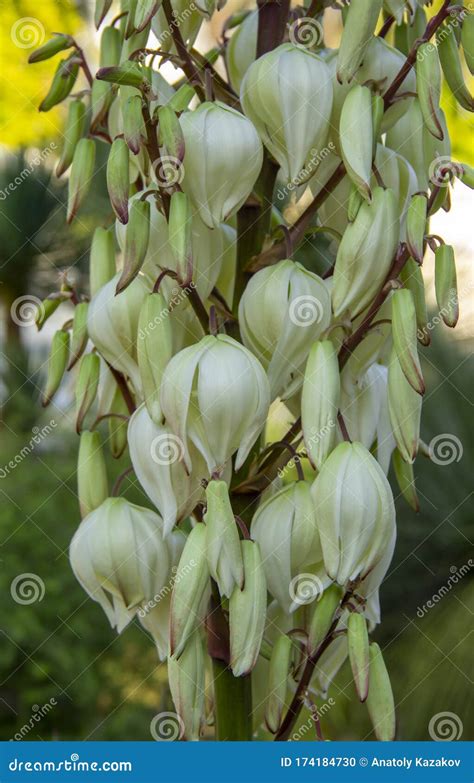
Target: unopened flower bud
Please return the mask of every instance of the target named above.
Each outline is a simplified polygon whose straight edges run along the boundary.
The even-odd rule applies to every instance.
[[[396,479],[401,492],[403,496],[409,505],[414,511],[418,512],[420,508],[416,489],[413,464],[404,460],[397,448],[393,453],[392,462]]]
[[[119,65],[100,68],[97,73],[96,77],[99,81],[103,81],[124,86],[134,87],[141,90],[147,83],[146,76],[146,71],[134,62],[126,60]]]
[[[237,27],[228,41],[226,48],[226,60],[230,81],[232,86],[237,93],[240,93],[242,81],[249,67],[255,60],[257,55],[258,11],[249,12]]]
[[[210,584],[206,550],[206,532],[204,524],[197,524],[189,534],[177,567],[181,578],[174,583],[171,602],[170,617],[170,654],[177,658],[181,655],[188,641],[202,621],[204,617],[210,593]]]
[[[309,654],[314,655],[328,634],[332,626],[343,595],[343,591],[339,585],[333,584],[326,588],[314,607],[312,615],[309,623],[307,644]]]
[[[439,58],[446,82],[455,100],[460,106],[468,111],[474,111],[474,100],[465,82],[458,44],[456,34],[456,27],[449,18],[446,22],[438,28],[436,35],[436,41]]]
[[[133,201],[130,209],[129,218],[126,230],[122,273],[117,283],[116,292],[118,294],[128,287],[136,277],[142,266],[146,257],[148,247],[150,230],[150,202],[139,199]]]
[[[74,153],[69,182],[69,186],[67,216],[67,222],[71,223],[89,191],[94,173],[95,159],[95,142],[91,139],[82,138],[78,143]]]
[[[88,339],[87,325],[88,307],[88,302],[81,302],[75,306],[72,330],[71,351],[71,356],[68,368],[69,371],[82,355],[86,347]]]
[[[203,22],[203,18],[194,2],[190,4],[189,0],[171,0],[172,9],[175,19],[179,20],[179,31],[184,42],[188,44],[193,43]],[[173,37],[170,33],[168,22],[161,6],[158,11],[154,16],[151,23],[153,33],[160,43],[160,47],[163,51],[167,52],[171,50],[175,51],[173,41]]]
[[[99,29],[105,17],[109,10],[112,5],[113,0],[96,0],[95,7],[94,20],[96,28]]]
[[[107,114],[114,98],[114,89],[113,85],[105,81],[99,81],[97,78],[93,80],[91,92],[91,127],[94,129],[107,120]],[[121,56],[122,40],[122,36],[120,30],[113,26],[105,27],[101,35],[100,48],[100,68],[106,68],[119,65]]]
[[[159,140],[167,155],[175,159],[177,165],[183,160],[185,151],[185,145],[183,132],[176,111],[168,105],[160,107],[158,112],[159,128]]]
[[[358,612],[351,612],[347,622],[347,630],[349,657],[356,690],[359,700],[363,703],[367,698],[369,687],[369,642],[366,619],[363,615]]]
[[[114,380],[115,390],[108,413],[116,414],[108,418],[108,433],[107,444],[114,459],[119,459],[127,447],[127,432],[129,411],[121,390]]]
[[[141,391],[141,382],[136,357],[137,330],[140,310],[144,300],[150,289],[151,283],[142,276],[137,277],[122,293],[116,296],[116,287],[120,275],[116,276],[100,289],[90,302],[88,317],[88,329],[90,337],[96,347],[105,360],[109,362],[113,367],[129,377],[136,391]]]
[[[422,397],[413,388],[407,380],[394,349],[390,358],[388,377],[389,413],[394,437],[403,459],[408,462],[413,462],[418,450],[422,401]]]
[[[372,173],[372,162],[374,151],[374,135],[372,95],[368,87],[358,85],[351,88],[345,99],[341,113],[339,129],[339,136],[342,156],[348,175],[365,198],[370,200],[371,196],[370,182]]]
[[[107,165],[107,184],[110,201],[116,215],[120,222],[125,224],[128,223],[128,204],[130,183],[129,180],[129,152],[128,147],[124,139],[116,138],[110,149]]]
[[[258,358],[267,370],[272,399],[278,396],[289,397],[300,387],[303,381],[305,363],[311,346],[329,326],[331,315],[329,293],[321,278],[291,260],[285,260],[259,271],[249,280],[242,296],[239,307],[239,321],[243,342]]]
[[[363,311],[380,290],[392,263],[399,237],[399,224],[397,200],[393,190],[376,187],[373,192],[372,204],[362,203],[354,222],[348,225],[338,249],[333,279],[332,297],[334,314],[337,318],[348,309],[352,317]]]
[[[332,343],[327,341],[315,342],[310,352],[306,366],[301,399],[301,410],[302,428],[306,449],[310,460],[313,466],[319,469],[332,449],[335,441],[337,415],[340,402],[340,380],[337,353]]]
[[[243,540],[241,544],[244,568],[244,586],[242,590],[236,587],[229,601],[229,617],[231,668],[235,677],[243,676],[249,674],[255,666],[259,653],[265,627],[267,596],[265,576],[258,543],[250,540]]]
[[[82,428],[83,422],[88,412],[96,399],[98,388],[100,372],[100,357],[95,353],[88,353],[83,356],[80,362],[76,384],[75,392],[76,402],[76,430],[79,434]]]
[[[429,42],[420,44],[417,52],[416,65],[417,91],[420,107],[426,127],[435,138],[442,140],[444,133],[440,118],[441,76],[441,70],[437,47]]]
[[[210,574],[217,583],[221,595],[230,598],[235,587],[242,589],[244,577],[243,564],[239,534],[230,501],[226,481],[210,480],[206,490],[207,509],[204,518],[206,525],[206,545]]]
[[[455,259],[453,246],[442,244],[436,249],[435,256],[435,285],[436,299],[442,319],[446,325],[453,328],[456,326],[459,316],[459,301],[457,289],[457,280]]]
[[[90,291],[91,297],[94,297],[105,284],[109,282],[116,273],[116,268],[114,238],[112,230],[99,227],[95,229],[92,241],[90,256],[89,270],[90,278]]]
[[[183,189],[189,196],[204,223],[211,228],[216,227],[237,212],[249,195],[259,175],[263,159],[262,145],[254,127],[248,119],[237,111],[223,104],[206,102],[193,111],[187,111],[182,114],[180,120],[185,142],[184,172]]]
[[[39,332],[50,317],[51,317],[63,301],[62,297],[48,298],[44,299],[38,307],[36,312],[35,321],[38,330]]]
[[[415,309],[417,329],[417,339],[424,345],[429,345],[430,341],[430,335],[427,327],[428,321],[423,274],[420,266],[414,260],[410,258],[405,265],[400,275],[402,281],[405,288],[410,290],[413,298]]]
[[[143,144],[146,139],[146,131],[142,111],[142,98],[138,95],[133,95],[127,99],[122,111],[123,115],[123,127],[125,140],[130,150],[134,155],[138,155]]]
[[[72,47],[74,44],[73,40],[71,36],[57,33],[54,37],[45,44],[31,54],[28,59],[28,63],[31,64],[41,62],[49,59],[60,52]]]
[[[412,387],[420,394],[424,394],[425,386],[417,350],[417,329],[415,305],[411,291],[404,289],[397,289],[391,297],[392,311],[392,327],[394,348],[401,366],[406,378]]]
[[[176,192],[171,196],[169,219],[169,243],[174,256],[178,278],[181,283],[188,284],[192,279],[192,215],[190,202],[188,197],[183,192]]]
[[[133,413],[128,426],[128,442],[132,464],[138,480],[150,499],[155,505],[163,519],[163,530],[165,537],[171,531],[174,525],[186,518],[193,510],[203,497],[202,481],[208,474],[205,463],[197,450],[192,446],[193,464],[193,473],[187,474],[183,462],[183,448],[177,437],[163,424],[157,424],[150,419],[146,408],[143,404]]]
[[[281,634],[278,638],[273,647],[269,666],[267,690],[268,695],[266,700],[265,709],[265,722],[269,732],[276,733],[281,725],[288,692],[288,680],[290,672],[292,652],[292,642],[290,637],[285,634]]]
[[[168,681],[175,708],[184,728],[182,739],[190,741],[195,741],[199,739],[204,718],[205,690],[205,665],[203,643],[200,633],[196,631],[189,640],[179,658],[171,656],[168,659]]]
[[[237,451],[235,470],[242,466],[252,446],[265,423],[268,412],[270,399],[268,381],[260,363],[246,348],[228,335],[205,336],[198,344],[184,349],[174,356],[165,369],[161,389],[161,405],[167,423],[183,444],[185,464],[190,472],[192,464],[188,443],[189,438],[205,458],[210,472],[222,471],[228,459]]]
[[[159,0],[139,0],[141,1],[135,4],[134,21],[134,29],[139,32],[145,29],[153,17],[161,3]]]
[[[77,471],[78,487],[78,495],[81,517],[83,518],[100,506],[107,498],[109,494],[106,467],[102,447],[100,434],[96,431],[86,431],[81,432],[78,459]]]
[[[337,59],[337,76],[340,83],[348,82],[352,80],[363,60],[368,46],[375,31],[375,27],[382,7],[382,0],[352,0],[347,13]]]
[[[48,112],[55,106],[63,101],[71,92],[76,82],[79,71],[79,64],[74,52],[70,57],[61,61],[58,66],[54,76],[48,93],[41,103],[39,109],[42,112]]]
[[[163,296],[159,291],[151,294],[144,299],[139,316],[137,346],[137,355],[138,363],[145,401],[149,415],[157,425],[161,425],[163,417],[159,401],[161,382],[164,370],[173,355],[173,346],[170,311]]]
[[[62,330],[58,330],[54,335],[52,340],[49,357],[46,383],[42,398],[42,403],[45,408],[48,405],[57,391],[60,385],[69,361],[70,336],[68,331]]]
[[[68,115],[63,133],[64,141],[61,156],[56,169],[56,176],[60,177],[69,168],[73,161],[75,150],[85,131],[87,118],[86,106],[82,100],[74,99],[69,104]]]
[[[342,585],[367,575],[381,558],[391,538],[395,524],[395,512],[391,488],[379,464],[362,444],[345,442],[338,445],[324,463],[312,487],[312,493],[317,515],[319,532],[326,571],[330,577]]]
[[[282,174],[286,181],[301,177],[302,171],[315,166],[314,154],[324,147],[328,132],[333,96],[331,74],[324,60],[305,48],[288,42],[262,56],[249,67],[241,86],[241,101],[245,113],[253,123],[264,144],[282,168]]]
[[[391,741],[395,739],[396,728],[395,705],[390,680],[379,644],[371,643],[369,649],[370,662],[369,667],[369,689],[366,703],[375,734],[379,741]]]
[[[412,196],[409,205],[406,220],[406,236],[407,246],[411,256],[421,265],[423,260],[424,250],[424,238],[426,229],[427,211],[427,199],[425,194],[416,194]]]
[[[291,586],[292,579],[297,576],[306,566],[321,566],[322,554],[318,531],[317,510],[312,499],[310,485],[304,481],[296,481],[284,487],[261,504],[254,515],[251,526],[251,537],[259,543],[269,593],[277,599],[281,607],[288,612],[295,608],[293,603],[298,603],[298,598]],[[315,585],[320,579],[315,577]]]
[[[135,505],[120,497],[113,497],[106,500],[82,521],[71,542],[70,549],[70,562],[76,577],[90,597],[101,605],[111,624],[120,633],[132,620],[141,604],[151,599],[157,589],[165,584],[169,576],[170,556],[167,543],[162,538],[160,516],[149,510]]]

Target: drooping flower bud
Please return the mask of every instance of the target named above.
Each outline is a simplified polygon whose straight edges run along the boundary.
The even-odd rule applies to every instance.
[[[91,185],[94,172],[95,160],[95,142],[91,139],[82,138],[78,143],[75,150],[72,165],[69,182],[68,206],[67,211],[67,222],[71,223],[89,191]]]
[[[420,45],[417,52],[416,63],[417,91],[420,107],[426,127],[435,138],[442,140],[444,133],[440,118],[441,76],[441,70],[437,47],[428,42]]]
[[[109,413],[116,414],[108,419],[108,435],[107,444],[114,459],[120,459],[127,446],[127,432],[129,411],[121,390],[114,381],[114,393],[110,407]]]
[[[193,111],[187,111],[182,114],[180,120],[185,142],[184,173],[182,188],[190,197],[203,222],[211,228],[215,228],[238,211],[249,195],[258,177],[263,162],[263,152],[261,143],[255,128],[248,119],[237,111],[223,104],[206,102]]]
[[[206,525],[206,546],[210,573],[217,584],[221,595],[230,598],[235,587],[242,589],[244,578],[243,564],[239,534],[230,501],[226,481],[211,480],[206,489],[206,496],[207,508],[204,518]]]
[[[423,274],[421,268],[414,260],[410,258],[405,265],[400,275],[402,281],[405,288],[411,292],[413,299],[415,308],[417,331],[417,339],[424,345],[429,345],[430,341],[430,335],[427,327],[428,321]]]
[[[324,146],[328,132],[333,96],[331,74],[324,60],[301,46],[286,43],[262,56],[249,67],[241,86],[241,99],[244,112],[252,121],[265,146],[281,166],[284,179],[288,182],[301,176],[303,170],[314,168],[317,162],[313,159]]]
[[[136,357],[137,330],[140,310],[144,300],[151,287],[150,282],[143,276],[137,277],[124,292],[116,296],[116,286],[120,275],[116,275],[105,285],[98,292],[90,302],[88,318],[88,330],[91,339],[103,357],[107,361],[116,369],[128,376],[137,392],[141,390],[141,382]]]
[[[52,340],[49,357],[46,384],[43,393],[42,400],[42,404],[45,408],[49,404],[60,386],[63,376],[67,368],[69,360],[69,356],[70,336],[68,331],[62,330],[58,330],[54,335]]]
[[[114,90],[113,85],[108,82],[99,80],[97,78],[93,80],[91,92],[91,127],[94,130],[107,121],[107,115],[114,98]],[[100,68],[106,68],[119,65],[121,56],[122,40],[122,35],[119,29],[112,26],[104,28],[101,36],[100,47]]]
[[[140,0],[136,5],[134,16],[134,29],[139,32],[145,29],[157,11],[158,7],[161,3],[161,0]]]
[[[87,118],[86,106],[82,100],[74,99],[69,104],[68,115],[63,133],[64,141],[61,156],[56,169],[56,177],[62,176],[72,164],[76,147],[83,136],[85,131]]]
[[[167,543],[162,539],[161,518],[152,511],[133,504],[123,498],[115,497],[106,500],[82,521],[71,542],[70,549],[71,566],[78,580],[91,598],[101,605],[111,624],[120,633],[134,617],[142,603],[151,599],[157,588],[157,583],[163,587],[169,577],[170,557]]]
[[[124,137],[129,149],[134,155],[138,155],[139,152],[146,139],[146,131],[142,111],[142,99],[140,95],[133,95],[126,100],[122,110]]]
[[[170,163],[177,167],[181,164],[184,157],[185,149],[184,135],[176,112],[170,105],[166,105],[159,108],[158,112],[159,128],[159,142],[165,153],[172,159]],[[180,171],[171,167],[169,172],[164,166],[162,170],[163,177],[159,178],[167,181],[168,177],[173,178],[180,179]]]
[[[329,293],[322,279],[299,264],[287,259],[257,272],[249,281],[242,296],[239,307],[239,321],[243,342],[258,358],[267,371],[272,399],[278,396],[289,397],[300,387],[303,381],[305,363],[311,346],[329,326],[331,316]]]
[[[399,225],[397,200],[392,189],[374,188],[372,204],[362,203],[354,222],[348,225],[338,249],[333,278],[332,298],[334,314],[337,318],[348,309],[352,317],[362,312],[379,292],[391,266],[399,238]]]
[[[375,31],[375,27],[382,7],[382,0],[352,0],[347,13],[337,59],[337,76],[340,83],[348,82],[352,80],[363,60],[368,46]]]
[[[369,642],[366,619],[363,615],[358,612],[351,612],[347,622],[347,631],[349,656],[357,694],[360,701],[364,702],[367,698],[369,686]]]
[[[311,496],[310,485],[304,481],[296,481],[284,487],[261,504],[254,515],[251,526],[251,537],[259,543],[268,590],[286,612],[292,611],[301,602],[298,590],[292,588],[292,579],[298,577],[302,570],[314,565],[318,571],[318,577],[313,580],[317,583],[322,562],[322,554],[318,531],[317,510]],[[315,592],[313,600],[317,597]]]
[[[474,111],[474,100],[465,82],[458,44],[455,26],[448,17],[448,20],[437,30],[436,39],[439,58],[446,82],[455,100],[460,106],[468,111]]]
[[[411,256],[421,265],[423,261],[424,249],[424,240],[426,228],[427,212],[427,198],[425,194],[416,194],[412,196],[409,204],[406,221],[406,236],[407,246]]]
[[[118,219],[121,223],[128,224],[128,203],[130,183],[129,180],[129,149],[123,138],[117,138],[112,144],[109,154],[107,165],[107,182],[108,192],[111,204]]]
[[[122,273],[116,287],[116,293],[118,294],[128,287],[136,277],[143,265],[147,252],[149,242],[150,226],[150,202],[139,199],[133,202],[130,209],[129,218],[126,230]]]
[[[288,680],[290,671],[292,652],[292,642],[289,636],[282,634],[278,638],[273,647],[269,666],[267,690],[267,697],[265,707],[265,722],[267,727],[270,732],[275,733],[279,730],[282,720],[288,692]]]
[[[177,658],[181,655],[188,641],[204,617],[210,593],[210,584],[206,550],[206,534],[205,525],[197,524],[191,531],[188,537],[179,562],[178,568],[181,578],[175,582],[171,599],[170,618],[170,654]]]
[[[301,409],[302,429],[307,453],[314,468],[319,469],[332,449],[335,441],[337,416],[340,402],[340,383],[339,368],[336,350],[331,342],[327,340],[322,342],[316,341],[310,352],[306,366],[301,399]]]
[[[245,17],[235,30],[229,40],[226,47],[226,61],[231,85],[236,92],[240,93],[242,81],[249,67],[255,60],[257,55],[258,11],[254,11],[245,16]]]
[[[180,657],[176,658],[171,655],[168,659],[168,681],[175,708],[184,728],[182,739],[190,741],[195,741],[199,739],[204,718],[205,690],[205,665],[203,643],[200,633],[196,631],[188,641]]]
[[[60,62],[55,73],[48,93],[39,106],[39,111],[44,112],[48,112],[55,106],[65,100],[72,91],[76,82],[79,71],[79,66],[75,51],[73,54]]]
[[[186,518],[201,500],[203,496],[202,480],[208,477],[207,467],[198,451],[192,445],[193,469],[191,475],[186,472],[183,462],[183,447],[178,438],[163,424],[158,425],[151,420],[145,406],[141,405],[133,414],[128,425],[128,442],[132,464],[138,480],[150,499],[155,505],[163,519],[163,532],[166,537],[174,525]]]
[[[96,0],[95,6],[94,21],[97,30],[99,29],[112,4],[113,0]]]
[[[474,15],[473,12],[463,15],[461,33],[461,42],[463,49],[464,58],[471,74],[474,74]]]
[[[76,403],[76,431],[80,434],[85,417],[96,399],[98,388],[100,372],[100,359],[97,354],[92,352],[84,355],[80,361],[75,391]]]
[[[165,369],[161,389],[161,405],[167,423],[183,443],[184,461],[188,469],[192,471],[192,462],[188,442],[189,438],[205,458],[210,472],[222,471],[228,459],[237,451],[235,469],[241,467],[266,420],[270,399],[268,380],[260,363],[246,348],[228,335],[205,336],[198,344],[184,349],[174,356]]]
[[[68,35],[56,33],[48,42],[37,49],[29,56],[28,61],[29,65],[47,60],[54,56],[60,52],[72,47],[74,44],[72,37]]]
[[[374,133],[372,99],[372,94],[368,87],[357,85],[351,89],[345,99],[341,113],[339,129],[339,137],[342,157],[348,174],[364,198],[370,200],[371,196],[370,182],[372,174],[372,162],[374,151]]]
[[[88,339],[87,325],[88,307],[88,302],[81,302],[75,306],[72,330],[71,349],[71,356],[68,368],[69,371],[82,355],[86,347]]]
[[[333,584],[326,588],[322,595],[316,603],[309,623],[307,644],[309,654],[314,655],[326,637],[334,621],[336,613],[341,601],[343,595],[343,591],[339,585]]]
[[[86,431],[81,432],[78,459],[77,471],[78,487],[78,495],[81,517],[83,518],[100,506],[109,497],[108,484],[105,460],[103,454],[100,434],[96,431]]]
[[[436,299],[440,313],[445,324],[453,329],[456,325],[459,317],[459,301],[457,289],[457,280],[455,259],[453,246],[442,244],[436,249],[435,256],[435,285]]]
[[[235,677],[243,676],[249,674],[255,666],[259,653],[265,627],[267,595],[265,576],[258,543],[250,540],[243,540],[241,544],[244,569],[244,586],[242,590],[236,587],[229,601],[230,663],[232,671]]]
[[[179,20],[179,30],[183,39],[186,44],[192,44],[196,38],[203,21],[203,18],[194,2],[191,6],[188,0],[171,0],[174,18]],[[160,45],[160,49],[166,52],[175,49],[171,32],[165,15],[162,6],[152,19],[152,30]]]
[[[116,273],[115,251],[113,234],[111,230],[100,227],[95,229],[92,241],[90,256],[89,270],[90,278],[90,291],[91,297],[94,297],[105,284],[109,282]]]
[[[369,689],[366,703],[376,737],[380,741],[391,741],[395,739],[396,728],[395,705],[390,680],[379,645],[374,642],[369,646]]]
[[[312,487],[312,493],[317,515],[318,527],[326,570],[329,576],[341,585],[367,575],[382,557],[388,545],[395,526],[395,512],[391,488],[379,464],[361,443],[340,443],[324,463]]]
[[[392,462],[396,479],[401,492],[410,507],[417,513],[420,507],[417,495],[414,475],[413,464],[405,461],[402,457],[398,449],[393,452]]]
[[[412,387],[407,380],[394,349],[390,358],[388,374],[388,393],[390,418],[394,437],[403,459],[408,462],[412,463],[418,451],[422,398]]]
[[[135,62],[126,60],[118,65],[100,68],[97,73],[96,77],[98,80],[122,86],[134,87],[138,89],[143,89],[147,84],[147,69],[141,67]]]
[[[163,418],[159,401],[161,381],[165,367],[173,355],[173,347],[170,311],[162,294],[158,292],[151,294],[144,299],[139,316],[137,346],[137,355],[138,363],[145,401],[149,415],[157,425],[161,425]]]
[[[175,192],[171,197],[169,218],[168,222],[169,232],[169,243],[174,257],[178,280],[182,283],[187,284],[192,281],[192,215],[190,202],[188,197],[183,192]]]
[[[418,355],[417,342],[417,329],[415,305],[411,291],[404,289],[399,289],[394,292],[391,298],[392,310],[392,327],[394,348],[401,366],[406,378],[410,384],[419,394],[424,394],[425,386]]]

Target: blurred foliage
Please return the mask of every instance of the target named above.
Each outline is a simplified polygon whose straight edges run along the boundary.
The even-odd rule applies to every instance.
[[[38,2],[34,0],[0,0],[0,136],[2,144],[11,148],[40,144],[60,135],[64,110],[59,108],[46,114],[38,112],[38,106],[48,90],[58,58],[31,66],[27,62],[29,54],[56,32],[66,31],[74,35],[79,29],[82,21],[78,11],[80,5],[72,0]]]

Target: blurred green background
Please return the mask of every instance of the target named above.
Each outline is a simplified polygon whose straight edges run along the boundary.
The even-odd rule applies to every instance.
[[[66,549],[79,521],[75,480],[77,438],[74,434],[70,389],[65,389],[45,412],[38,405],[50,332],[49,326],[41,334],[10,314],[22,307],[21,296],[41,297],[57,286],[59,273],[65,272],[80,285],[87,269],[89,236],[95,224],[110,220],[102,175],[98,176],[87,208],[73,229],[65,229],[64,187],[53,176],[54,150],[43,165],[34,165],[34,152],[60,141],[63,111],[40,116],[36,109],[51,77],[51,63],[27,67],[28,48],[18,48],[10,33],[17,18],[39,18],[47,35],[57,30],[77,33],[94,62],[95,44],[91,34],[89,2],[10,0],[0,3],[0,192],[19,176],[22,184],[0,201],[0,397],[2,408],[0,427],[0,739],[10,739],[28,724],[26,739],[150,740],[150,721],[155,714],[171,707],[165,686],[166,668],[157,664],[154,646],[140,626],[134,624],[120,638],[110,629],[101,609],[87,598],[71,573]],[[399,739],[429,740],[428,725],[433,716],[446,711],[457,714],[463,725],[462,740],[474,737],[474,715],[468,708],[469,687],[472,682],[472,568],[472,520],[472,393],[474,374],[469,336],[472,332],[472,250],[462,242],[472,203],[461,185],[455,187],[452,213],[444,217],[454,241],[460,239],[462,310],[458,336],[441,325],[434,328],[432,346],[423,352],[428,391],[423,409],[422,438],[428,443],[441,432],[458,437],[463,455],[451,464],[438,466],[420,456],[415,467],[421,507],[419,515],[411,511],[401,498],[397,498],[399,537],[394,561],[382,590],[383,621],[374,635],[384,649],[398,706]],[[345,666],[330,689],[331,706],[322,719],[324,734],[328,739],[357,739],[371,737],[365,708],[354,700],[350,674]],[[472,162],[472,125],[447,94],[443,97],[453,144],[453,159]],[[38,575],[45,587],[44,598],[28,605],[13,601],[11,583],[20,574]],[[420,609],[446,586],[451,575],[463,567],[464,577],[425,613]],[[127,464],[109,459],[109,477],[116,477]],[[61,305],[57,320],[68,316],[67,308]],[[130,497],[140,499],[139,491],[130,485]],[[33,716],[48,712],[37,722]],[[31,443],[39,431],[39,444]]]

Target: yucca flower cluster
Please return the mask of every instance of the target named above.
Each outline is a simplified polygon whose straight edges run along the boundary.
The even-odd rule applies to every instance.
[[[420,416],[425,387],[417,346],[429,343],[422,269],[434,253],[437,300],[447,326],[454,327],[458,316],[453,249],[429,231],[430,218],[438,209],[450,209],[449,186],[453,173],[472,188],[474,176],[468,165],[451,164],[449,135],[440,101],[442,78],[463,109],[474,110],[463,72],[473,68],[474,15],[449,1],[430,17],[422,0],[351,0],[350,4],[257,2],[258,9],[229,18],[216,48],[204,54],[193,48],[202,23],[226,3],[122,0],[115,18],[109,0],[97,0],[95,18],[101,37],[99,68],[93,73],[73,38],[59,34],[30,57],[32,63],[62,55],[41,111],[68,101],[64,146],[56,174],[69,178],[68,222],[76,219],[93,183],[97,147],[108,147],[106,178],[113,227],[97,227],[91,242],[89,291],[77,291],[67,282],[42,305],[39,328],[62,300],[70,299],[76,314],[53,338],[43,404],[52,400],[66,372],[74,372],[79,435],[78,490],[82,518],[70,546],[71,567],[87,593],[100,604],[119,634],[136,616],[154,640],[160,660],[167,659],[170,689],[186,740],[197,739],[213,724],[217,739],[289,738],[302,711],[323,696],[348,656],[358,699],[366,702],[377,739],[395,738],[394,699],[381,651],[368,635],[380,621],[379,589],[395,552],[396,528],[393,493],[387,477],[391,463],[402,495],[417,508],[413,463],[421,449]],[[111,493],[102,449],[106,445],[115,457],[128,453],[131,469],[150,502],[143,508],[120,496],[120,477]],[[343,24],[339,50],[329,49],[324,41],[325,7],[338,6]],[[325,266],[317,247],[322,233],[331,241],[332,264]],[[274,411],[289,424],[286,436],[272,441]],[[172,84],[164,78],[170,62],[179,69]]]

